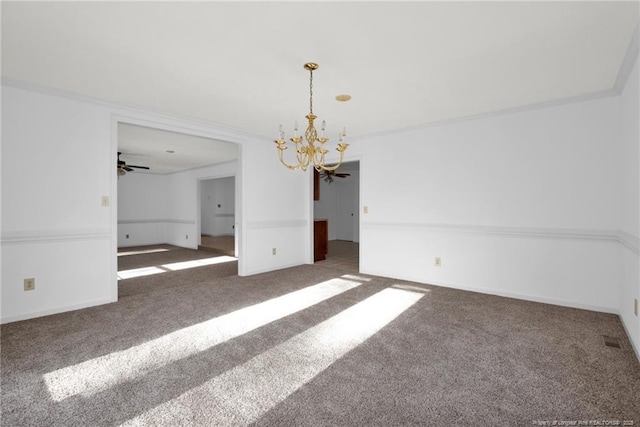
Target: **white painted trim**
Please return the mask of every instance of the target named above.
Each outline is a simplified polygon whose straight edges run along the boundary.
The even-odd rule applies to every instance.
[[[105,240],[111,238],[111,230],[108,228],[92,228],[88,229],[70,229],[30,230],[21,231],[3,232],[1,239],[2,245],[17,244],[48,243],[52,243],[73,241],[94,240]]]
[[[496,236],[523,238],[534,238],[580,240],[588,240],[607,241],[619,243],[636,254],[640,254],[640,238],[631,234],[618,230],[594,229],[535,228],[529,227],[478,226],[461,224],[414,223],[371,221],[363,221],[362,229],[411,230],[417,231],[424,230],[437,232],[460,233],[469,233]]]
[[[27,82],[2,77],[0,81],[2,86],[11,87],[18,89],[39,93],[52,96],[56,96],[76,101],[104,107],[124,113],[136,116],[142,115],[149,116],[153,116],[155,120],[134,119],[130,116],[122,116],[123,122],[179,132],[180,122],[189,135],[197,135],[193,128],[202,127],[208,129],[213,128],[225,134],[216,137],[206,136],[205,137],[216,139],[221,139],[227,142],[234,142],[239,143],[242,141],[236,141],[233,135],[238,135],[242,138],[253,137],[261,138],[261,136],[250,133],[245,130],[213,122],[196,119],[186,116],[170,115],[163,112],[151,109],[149,107],[124,105],[106,101],[101,99],[80,94],[64,90],[47,87]],[[172,123],[171,129],[165,129],[166,123]],[[132,119],[136,122],[132,122],[126,119]],[[144,125],[143,121],[149,123]]]
[[[559,299],[542,297],[514,292],[507,292],[494,289],[474,286],[469,286],[456,283],[438,282],[439,283],[425,281],[424,278],[420,278],[409,275],[401,275],[395,278],[399,280],[410,281],[438,287],[448,288],[497,296],[560,306],[587,310],[619,315],[617,308],[578,303],[571,301]],[[384,277],[385,273],[368,270],[360,270],[360,274],[364,274]]]
[[[95,306],[116,302],[118,299],[101,299],[79,304],[61,307],[34,312],[25,313],[18,315],[0,318],[0,323],[3,324],[36,318],[51,315],[63,313]]]
[[[168,223],[185,224],[192,225],[196,225],[196,220],[180,219],[138,219],[120,220],[119,218],[118,223],[119,225],[126,224],[145,224]]]
[[[234,163],[238,164],[238,158],[227,160],[221,162],[185,169],[179,171],[162,174],[155,174],[158,175],[172,175],[179,174],[187,172],[196,171],[200,170],[214,167],[218,167]],[[219,138],[214,138],[223,142],[227,142],[232,143],[238,145],[238,157],[240,154],[240,147],[243,142],[229,141],[225,140],[223,141]],[[223,174],[225,175],[220,178],[225,177],[235,177],[235,175]],[[203,180],[214,179],[218,178],[197,178],[201,181]],[[142,172],[145,174],[149,174],[149,172]],[[213,139],[212,137],[208,139]]]
[[[248,271],[243,275],[245,276],[249,276],[259,274],[272,272],[285,269],[291,268],[298,267],[302,265],[307,265],[309,264],[292,263],[290,264],[282,265],[275,268],[257,269],[252,270]]]
[[[512,114],[526,112],[584,102],[612,97],[620,95],[612,88],[606,90],[574,96],[536,103],[512,107],[471,115],[457,117],[415,125],[397,129],[383,131],[362,135],[352,139],[351,143],[359,142],[358,140],[375,138],[385,136],[394,136],[397,138],[399,134],[419,131],[434,127],[449,125],[458,123],[491,118]]]
[[[542,297],[532,295],[513,292],[508,292],[485,288],[481,287],[467,286],[457,284],[445,283],[431,283],[435,286],[445,287],[486,294],[534,302],[554,305],[612,314],[619,315],[617,308],[578,303],[571,301],[559,299]]]
[[[631,74],[636,61],[638,58],[640,50],[640,24],[638,24],[635,29],[634,33],[629,44],[628,48],[620,68],[614,85],[614,89],[617,94],[622,94]]]
[[[618,231],[617,239],[619,243],[637,255],[640,255],[640,238],[629,233],[622,231]]]
[[[246,225],[247,229],[255,230],[258,229],[284,228],[301,227],[305,227],[308,225],[308,221],[304,219],[297,220],[283,220],[261,221],[247,221]]]
[[[625,332],[637,359],[637,360],[640,364],[640,348],[637,347],[635,342],[634,341],[631,337],[632,337],[629,330],[626,325],[624,317],[619,315],[620,320],[622,325]]]

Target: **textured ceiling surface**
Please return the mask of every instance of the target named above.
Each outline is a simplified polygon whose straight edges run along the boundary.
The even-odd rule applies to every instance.
[[[309,107],[308,74],[301,65],[313,60],[321,65],[314,75],[314,113],[327,122],[328,137],[335,138],[344,125],[350,138],[605,91],[613,88],[638,21],[639,2],[191,2],[2,2],[2,78],[63,90],[112,102],[204,121],[273,139],[281,122],[290,136],[294,119],[302,124]],[[337,102],[334,96],[345,93],[354,97],[348,102]]]

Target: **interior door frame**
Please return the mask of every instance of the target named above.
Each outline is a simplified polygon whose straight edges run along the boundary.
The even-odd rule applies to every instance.
[[[122,113],[112,113],[111,118],[111,158],[116,160],[118,149],[118,127],[119,123],[135,125],[223,141],[236,144],[238,149],[237,167],[235,177],[236,216],[235,221],[235,249],[238,260],[238,275],[245,275],[245,265],[243,257],[244,250],[243,231],[242,233],[243,221],[242,203],[244,191],[242,176],[245,138],[239,135],[217,130],[209,125],[131,109],[127,110],[123,109]],[[111,249],[111,272],[112,280],[111,297],[113,301],[118,301],[118,281],[117,277],[118,263],[118,179],[115,164],[111,169],[110,207]],[[199,226],[199,192],[198,194],[198,211],[195,219],[197,228]]]
[[[309,207],[309,226],[308,231],[309,239],[309,243],[308,247],[309,253],[307,264],[314,264],[314,221],[315,217],[314,210],[314,179],[313,170],[308,175],[308,181],[309,195],[308,199]],[[345,156],[343,163],[358,162],[359,166],[358,199],[356,206],[358,210],[358,220],[356,226],[358,230],[358,241],[361,242],[362,230],[362,215],[361,215],[363,203],[362,193],[363,185],[363,173],[362,173],[364,161],[361,155],[355,155],[353,156]],[[359,256],[359,262],[361,262],[362,254],[361,246],[360,245]],[[331,161],[327,161],[326,164],[331,164]],[[323,196],[320,193],[320,198]]]

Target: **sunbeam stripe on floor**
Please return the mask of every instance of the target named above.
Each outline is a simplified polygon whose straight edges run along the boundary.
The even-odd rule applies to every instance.
[[[125,350],[115,352],[45,374],[44,379],[51,397],[55,401],[60,401],[75,395],[89,396],[125,381],[141,377],[168,364],[201,352],[226,341],[242,335],[267,324],[302,310],[360,285],[359,281],[335,278],[330,280],[251,306],[224,315],[162,336]]]
[[[269,410],[289,396],[347,353],[354,349],[422,298],[425,293],[393,288],[387,288],[279,345],[179,396],[129,420],[122,425],[129,426],[156,425],[179,425],[187,421],[192,424],[203,425],[246,425],[256,421]]]

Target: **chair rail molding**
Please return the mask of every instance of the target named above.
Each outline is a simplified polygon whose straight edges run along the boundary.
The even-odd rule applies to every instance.
[[[22,244],[43,243],[51,243],[72,241],[93,240],[107,240],[111,238],[111,230],[108,228],[79,228],[75,229],[55,229],[4,231],[1,235],[1,241],[2,245]]]
[[[587,240],[617,242],[634,253],[640,254],[640,238],[624,231],[607,229],[581,229],[559,228],[513,227],[478,225],[408,222],[399,222],[367,221],[362,223],[363,229],[408,230],[453,233],[468,233],[495,236],[522,238],[559,239],[572,240]]]

